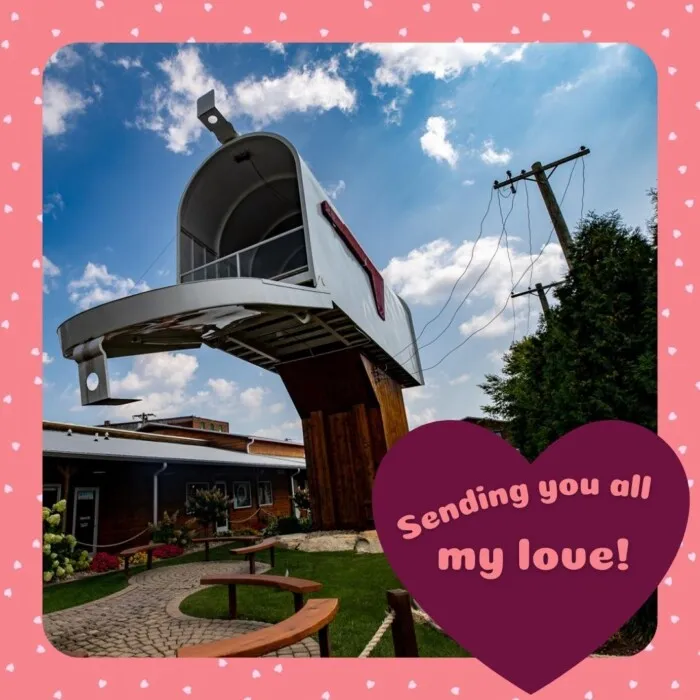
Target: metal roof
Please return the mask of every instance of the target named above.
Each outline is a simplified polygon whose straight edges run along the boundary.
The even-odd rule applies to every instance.
[[[285,469],[306,469],[305,459],[265,455],[251,454],[207,446],[122,438],[90,435],[45,429],[43,433],[43,456],[60,457],[69,456],[74,458],[112,460],[123,460],[143,462],[182,462],[247,467],[255,467]]]

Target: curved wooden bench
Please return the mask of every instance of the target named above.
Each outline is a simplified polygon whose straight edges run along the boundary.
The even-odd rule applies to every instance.
[[[123,550],[119,555],[124,558],[124,569],[127,580],[129,576],[129,567],[131,556],[141,552],[147,552],[147,569],[152,569],[153,559],[153,550],[163,546],[163,543],[151,543],[146,545],[138,546]]]
[[[258,542],[263,537],[252,535],[245,535],[235,536],[218,536],[198,538],[193,539],[192,542],[196,544],[204,543],[205,561],[210,561],[210,550],[209,545],[213,542],[217,542],[236,541],[252,543]]]
[[[273,568],[275,564],[275,554],[274,547],[277,542],[277,538],[268,538],[250,546],[239,548],[235,548],[229,551],[234,554],[244,555],[249,562],[249,568],[250,574],[255,574],[255,557],[256,553],[268,550],[270,551],[270,563]]]
[[[228,585],[228,602],[230,619],[236,619],[237,612],[236,585],[247,585],[273,587],[283,591],[293,592],[295,613],[302,609],[304,603],[304,594],[320,591],[323,584],[314,581],[290,577],[271,575],[237,574],[231,575],[219,575],[207,576],[200,579],[200,585]]]
[[[318,632],[321,657],[328,658],[330,654],[329,626],[337,614],[339,607],[338,599],[310,599],[300,611],[279,623],[232,638],[204,644],[182,647],[176,651],[176,658],[219,658],[242,657],[260,657],[296,643]]]

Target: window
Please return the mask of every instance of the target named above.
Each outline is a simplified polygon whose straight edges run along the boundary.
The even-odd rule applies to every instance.
[[[43,485],[42,506],[50,509],[61,499],[61,485]]]
[[[272,485],[271,481],[259,481],[258,484],[258,506],[269,506],[273,505],[273,496]]]
[[[251,491],[250,482],[233,482],[233,505],[234,509],[248,508],[252,506]]]
[[[197,491],[201,490],[205,490],[209,489],[209,482],[188,482],[186,485],[185,509],[186,515],[192,515],[193,511],[188,507],[189,500],[194,496]]]

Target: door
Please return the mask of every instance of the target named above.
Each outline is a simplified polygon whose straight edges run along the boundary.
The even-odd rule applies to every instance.
[[[93,554],[96,550],[97,540],[98,513],[99,497],[99,489],[95,487],[84,488],[78,487],[75,491],[73,515],[73,534],[79,542],[86,546],[92,546]]]
[[[51,509],[57,502],[61,500],[61,486],[56,484],[47,484],[43,486],[42,501],[42,505],[47,508]]]
[[[218,533],[225,532],[229,530],[229,525],[228,508],[226,515],[222,520],[217,522],[216,527],[216,532]],[[227,489],[226,482],[214,482],[214,488],[219,490],[225,495],[227,495]]]

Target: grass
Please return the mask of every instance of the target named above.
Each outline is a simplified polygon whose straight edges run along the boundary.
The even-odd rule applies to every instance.
[[[341,600],[338,616],[331,626],[332,655],[336,657],[358,657],[386,615],[386,590],[402,587],[382,554],[355,554],[350,552],[307,553],[285,550],[276,550],[276,566],[269,573],[283,575],[288,568],[291,576],[323,582],[323,590],[309,597],[332,597]],[[237,592],[238,612],[239,618],[274,623],[289,617],[293,612],[293,599],[290,593],[259,587],[239,586]],[[191,595],[182,602],[179,610],[190,616],[211,619],[228,619],[227,587],[213,586]],[[415,625],[419,651],[422,657],[464,657],[469,655],[450,639],[426,625]],[[391,634],[388,630],[371,657],[394,657]]]
[[[73,582],[48,586],[44,588],[43,599],[43,614],[48,614],[94,601],[117,592],[127,587],[127,582],[123,569],[98,576],[86,577]],[[200,561],[204,561],[204,551],[198,551],[178,557],[154,561],[153,568]],[[222,560],[230,561],[233,557],[229,551],[234,544],[228,543],[218,547],[209,549],[211,561]],[[130,567],[130,576],[146,569],[145,565]]]

